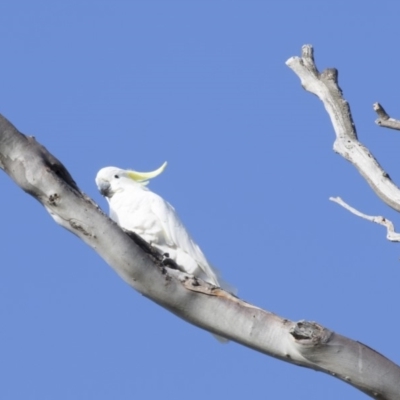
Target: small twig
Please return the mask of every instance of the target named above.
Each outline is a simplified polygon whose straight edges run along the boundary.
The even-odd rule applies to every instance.
[[[400,121],[390,117],[384,109],[380,103],[374,103],[373,106],[374,111],[377,113],[378,117],[375,121],[376,124],[382,127],[388,128],[396,130],[400,130]]]
[[[386,236],[389,241],[396,242],[400,242],[400,234],[395,232],[393,223],[389,220],[384,217],[380,216],[370,216],[360,212],[346,203],[339,197],[330,197],[329,199],[334,202],[340,205],[352,213],[360,217],[370,221],[381,225],[386,227],[387,231],[387,235]]]

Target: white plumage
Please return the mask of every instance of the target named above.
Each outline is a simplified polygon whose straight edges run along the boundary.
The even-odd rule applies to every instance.
[[[166,168],[166,162],[160,168],[153,172],[145,173],[129,170],[125,170],[114,167],[107,167],[100,170],[96,177],[96,183],[99,190],[106,198],[110,207],[110,218],[124,229],[136,233],[162,253],[168,253],[169,258],[173,259],[184,271],[202,279],[216,286],[221,286],[216,272],[210,265],[200,248],[193,240],[182,223],[175,210],[168,202],[147,188],[148,180],[157,176]]]

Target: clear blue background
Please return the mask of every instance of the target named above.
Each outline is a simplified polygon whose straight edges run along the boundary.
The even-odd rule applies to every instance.
[[[0,3],[0,112],[26,134],[33,135],[66,165],[81,188],[106,210],[106,202],[97,191],[93,180],[99,168],[110,165],[150,171],[166,160],[170,163],[164,174],[151,183],[151,188],[173,204],[200,247],[245,300],[293,320],[312,319],[342,334],[365,343],[398,363],[400,247],[385,240],[384,228],[357,218],[327,199],[337,194],[362,211],[399,221],[398,215],[380,202],[355,169],[332,151],[334,136],[330,121],[319,100],[301,88],[300,81],[284,62],[291,56],[300,54],[302,44],[313,43],[319,68],[338,67],[341,88],[351,105],[361,142],[368,146],[397,183],[400,179],[400,133],[376,127],[372,104],[379,100],[394,117],[399,117],[399,4],[393,1],[358,2],[215,0],[181,1],[14,1]],[[1,192],[0,345],[0,399],[37,399],[219,399],[363,399],[367,397],[335,378],[270,358],[236,344],[220,345],[211,335],[188,324],[133,291],[89,247],[54,223],[45,210],[2,173],[0,177]]]

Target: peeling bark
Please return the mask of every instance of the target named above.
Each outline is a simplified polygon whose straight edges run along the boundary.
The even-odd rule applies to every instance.
[[[161,255],[135,234],[125,232],[109,219],[91,199],[81,191],[62,163],[53,156],[33,138],[22,135],[5,117],[0,116],[0,166],[21,188],[40,202],[47,210],[56,222],[80,238],[97,252],[119,275],[122,279],[139,292],[181,318],[199,327],[265,354],[294,364],[330,374],[348,383],[373,397],[383,399],[400,399],[398,384],[400,380],[400,368],[388,359],[363,344],[344,337],[314,322],[300,321],[296,323],[254,306],[221,289],[180,271],[176,266],[164,263]]]

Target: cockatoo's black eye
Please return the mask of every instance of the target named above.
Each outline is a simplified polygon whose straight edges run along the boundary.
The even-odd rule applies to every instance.
[[[119,179],[119,175],[114,175],[114,178]]]

